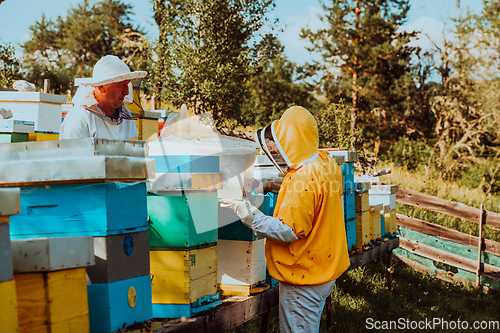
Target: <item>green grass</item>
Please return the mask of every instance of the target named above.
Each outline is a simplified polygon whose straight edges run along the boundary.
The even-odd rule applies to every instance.
[[[332,294],[332,303],[334,323],[332,327],[327,327],[326,313],[324,311],[321,323],[320,332],[341,332],[345,333],[374,332],[409,332],[413,329],[384,330],[367,329],[367,321],[370,317],[374,322],[406,320],[418,322],[427,320],[432,322],[433,318],[449,321],[467,321],[471,326],[474,321],[500,321],[500,313],[498,309],[500,303],[498,291],[485,294],[481,289],[477,289],[470,285],[452,284],[431,277],[427,274],[418,272],[395,259],[392,286],[392,290],[386,289],[386,265],[380,260],[344,274],[339,278]],[[258,317],[230,331],[234,333],[260,332],[261,318]],[[279,325],[278,312],[276,308],[271,313],[269,332],[279,332]],[[432,332],[450,332],[437,325]],[[481,332],[491,331],[495,330],[481,330]],[[474,332],[473,329],[466,332]]]

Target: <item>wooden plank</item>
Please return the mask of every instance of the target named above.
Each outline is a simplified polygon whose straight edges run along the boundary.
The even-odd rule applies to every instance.
[[[483,224],[483,219],[484,215],[483,212],[483,204],[481,204],[480,209],[479,231],[478,242],[478,258],[477,262],[476,279],[476,287],[478,287],[480,282],[481,264],[481,256],[482,246],[483,238],[482,240]]]
[[[396,198],[398,202],[409,205],[424,208],[451,216],[465,219],[479,224],[480,209],[468,206],[464,204],[443,199],[429,195],[420,193],[409,189],[399,188]],[[486,226],[500,229],[500,214],[486,211],[486,217],[483,224]]]
[[[400,236],[400,247],[406,250],[424,257],[444,263],[462,269],[475,273],[477,264],[475,260],[456,255],[452,253],[435,248]],[[490,275],[500,274],[500,268],[484,263],[484,273]]]
[[[412,260],[402,255],[394,254],[397,258],[407,265],[416,270],[422,272],[428,273],[444,281],[451,282],[458,282],[466,284],[470,282],[470,281],[462,278],[451,272],[447,272],[436,269],[432,270],[428,267],[422,264]]]
[[[398,214],[397,215],[397,225],[404,227],[429,235],[436,236],[440,238],[445,239],[469,246],[474,247],[478,247],[478,237],[473,236],[435,224]],[[484,239],[484,251],[495,255],[500,256],[500,243],[490,240]]]
[[[367,264],[368,263],[388,254],[391,251],[399,246],[399,237],[395,237],[376,246],[365,251],[359,252],[353,253],[355,254],[350,255],[350,266],[348,270],[352,270]]]
[[[169,321],[164,327],[154,330],[155,333],[190,332],[205,333],[214,332],[224,332],[234,328],[244,323],[257,316],[261,315],[270,311],[271,307],[279,305],[279,288],[273,288],[251,297],[233,297],[223,301],[221,305],[205,314],[193,318],[182,320],[183,319]]]

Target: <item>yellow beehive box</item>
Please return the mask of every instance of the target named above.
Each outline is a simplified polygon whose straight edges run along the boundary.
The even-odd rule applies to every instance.
[[[378,212],[370,212],[370,236],[371,240],[375,240],[381,237],[381,215],[380,211],[376,211]]]
[[[45,332],[49,333],[62,332],[89,332],[89,316],[87,296],[86,269],[82,267],[70,269],[46,272],[14,274],[16,288],[18,308],[19,332]]]
[[[15,280],[12,279],[8,281],[0,282],[0,320],[2,332],[19,332],[18,319],[17,305],[16,290]]]
[[[190,304],[195,302],[200,298],[217,293],[217,246],[191,250],[169,251],[150,251],[150,260],[152,280],[152,298],[153,304]]]
[[[42,141],[59,140],[59,134],[47,133],[29,133],[29,141]]]
[[[385,232],[388,233],[392,234],[396,232],[397,232],[396,223],[397,225],[396,218],[396,210],[391,210],[390,212],[385,214]]]
[[[357,213],[356,216],[356,235],[357,247],[361,250],[363,245],[364,245],[370,242],[370,214],[368,210],[366,211],[361,213]]]
[[[133,119],[136,126],[138,133],[138,139],[141,140],[155,141],[158,137],[158,119],[142,118]]]
[[[361,193],[355,193],[355,211],[358,213],[364,212],[369,210],[369,194],[368,192],[365,192]]]

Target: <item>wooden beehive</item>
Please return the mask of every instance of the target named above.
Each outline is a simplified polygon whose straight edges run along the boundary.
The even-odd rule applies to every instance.
[[[107,283],[97,283],[87,285],[90,323],[90,332],[113,332],[135,323],[142,322],[152,319],[151,288],[151,278],[149,274],[148,275]]]
[[[12,216],[10,225],[11,229],[11,237],[15,239],[32,237],[84,235],[103,236],[120,233],[124,230],[136,231],[147,230],[146,189],[145,182],[128,183],[108,182],[107,183],[55,185],[49,186],[26,186],[21,189],[21,214]]]
[[[355,195],[355,212],[357,213],[361,213],[367,211],[369,211],[369,196],[368,192],[356,192]]]
[[[159,195],[149,194],[147,197],[147,207],[148,211],[150,232],[149,233],[151,249],[173,249],[199,247],[205,247],[210,244],[217,242],[218,210],[217,191],[206,191],[180,192],[170,191]]]
[[[59,134],[49,133],[29,133],[29,141],[44,141],[59,140]]]
[[[396,212],[395,210],[391,210],[390,212],[385,214],[385,233],[387,233],[392,234],[397,232],[397,227]]]
[[[261,291],[269,287],[264,285],[266,278],[265,247],[263,239],[252,241],[226,240],[219,240],[217,248],[217,280],[219,292],[223,295],[245,296],[249,296],[251,293]]]
[[[199,298],[216,293],[217,273],[217,246],[213,246],[205,248],[188,250],[168,251],[150,251],[151,272],[152,278],[153,303],[158,304],[188,304],[196,302]]]
[[[19,332],[89,332],[89,311],[87,299],[87,288],[85,267],[94,263],[92,237],[88,236],[81,237],[63,237],[12,240],[12,254],[18,306]]]
[[[149,231],[139,232],[122,234],[93,238],[93,243],[95,259],[95,265],[87,267],[87,275],[90,283],[106,283],[149,275],[150,271],[149,258]]]
[[[18,322],[16,287],[13,277],[13,271],[11,245],[9,231],[9,220],[11,215],[20,213],[20,193],[18,188],[10,188],[8,189],[0,189],[0,301],[0,321],[2,331],[9,332],[18,332],[19,327]]]
[[[358,250],[362,250],[362,247],[370,242],[370,215],[369,210],[356,214],[356,242]]]

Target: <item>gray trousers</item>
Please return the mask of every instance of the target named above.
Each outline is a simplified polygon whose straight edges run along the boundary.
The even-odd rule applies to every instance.
[[[293,285],[281,282],[279,284],[279,320],[281,333],[299,333],[297,332],[313,333],[319,331],[321,317],[326,298],[330,295],[334,287],[335,281],[331,281],[326,283],[318,285]]]

